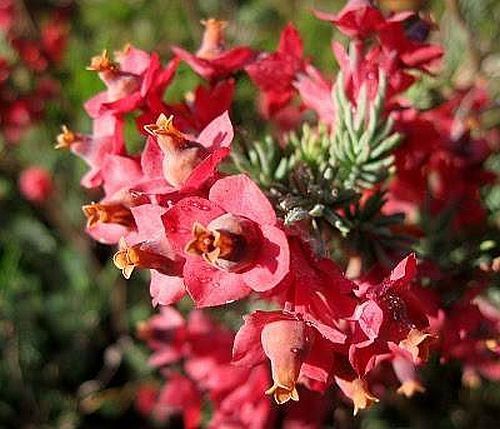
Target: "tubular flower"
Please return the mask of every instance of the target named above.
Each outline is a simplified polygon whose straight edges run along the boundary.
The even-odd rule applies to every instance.
[[[333,365],[333,346],[341,344],[345,341],[345,336],[339,333],[333,334],[334,329],[329,330],[313,321],[304,321],[300,315],[278,311],[267,312],[256,311],[244,317],[244,324],[236,335],[233,347],[233,362],[238,365],[251,366],[259,364],[267,358],[271,361],[273,380],[273,386],[265,393],[272,394],[278,403],[284,403],[291,399],[297,402],[298,398],[296,384],[299,378],[303,381],[311,380],[318,385],[318,390],[324,391],[328,384]]]
[[[90,64],[86,70],[98,72],[100,78],[106,85],[108,89],[107,96],[108,94],[108,102],[114,102],[132,93],[138,89],[139,85],[139,80],[137,76],[122,71],[119,64],[111,60],[106,49],[100,55],[92,57]]]
[[[357,415],[358,411],[364,409],[368,407],[374,403],[380,401],[376,397],[371,394],[368,389],[364,380],[357,378],[351,381],[347,381],[339,378],[335,378],[337,383],[345,395],[352,400],[354,405],[354,409],[353,414]]]
[[[187,180],[193,171],[208,155],[207,149],[197,142],[191,141],[183,134],[173,126],[173,116],[167,117],[162,113],[154,124],[144,126],[146,131],[155,137],[164,155],[163,164],[163,173],[166,180],[175,187],[181,187]]]
[[[146,125],[145,129],[151,136],[148,140],[146,148],[143,154],[143,164],[161,165],[161,170],[157,169],[149,171],[150,176],[163,177],[166,182],[178,190],[198,189],[215,175],[217,166],[229,154],[229,148],[234,135],[232,126],[226,111],[207,125],[196,138],[187,135],[178,130],[173,124],[173,116],[160,115],[155,123]]]
[[[263,349],[266,355],[271,361],[272,374],[274,382],[273,386],[266,391],[266,394],[272,395],[278,404],[284,403],[291,399],[295,401],[299,401],[296,384],[309,341],[306,335],[306,326],[304,322],[292,320],[280,320],[266,324],[262,330],[261,337]]]
[[[123,50],[115,53],[115,61],[111,60],[106,50],[99,56],[93,57],[90,66],[86,68],[97,73],[106,86],[106,90],[98,94],[85,103],[85,107],[89,115],[95,119],[106,113],[119,114],[129,113],[137,108],[148,108],[157,109],[163,105],[162,98],[163,93],[173,77],[178,64],[178,60],[171,60],[166,67],[162,67],[158,55],[154,53],[151,55],[128,44]]]
[[[112,223],[122,225],[131,228],[135,227],[134,219],[130,210],[122,204],[109,204],[93,203],[91,204],[82,206],[82,210],[87,218],[87,228],[91,228],[98,223]]]
[[[119,250],[114,254],[113,261],[116,267],[122,271],[123,276],[128,280],[135,268],[145,268],[154,269],[163,272],[172,272],[172,261],[163,255],[155,252],[149,248],[147,242],[142,242],[129,246],[126,242],[123,237],[119,242]]]

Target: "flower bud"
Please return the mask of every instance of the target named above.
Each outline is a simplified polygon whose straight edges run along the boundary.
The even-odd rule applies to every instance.
[[[48,199],[53,192],[54,187],[53,184],[52,179],[48,171],[40,167],[29,167],[22,172],[19,179],[19,187],[20,191],[25,198],[30,201],[40,203]]]

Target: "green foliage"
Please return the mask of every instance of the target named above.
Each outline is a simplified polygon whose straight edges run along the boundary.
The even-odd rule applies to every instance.
[[[392,132],[393,119],[383,117],[386,88],[386,77],[380,72],[378,89],[373,101],[368,100],[366,86],[361,89],[355,105],[348,99],[343,88],[343,75],[339,74],[332,94],[336,107],[336,119],[334,124],[303,125],[300,133],[289,134],[283,147],[269,136],[237,151],[232,155],[237,170],[250,174],[266,190],[287,225],[305,221],[309,223],[315,236],[321,241],[318,245],[321,250],[329,246],[324,242],[322,228],[332,229],[338,232],[353,251],[367,255],[384,262],[389,262],[386,250],[408,248],[411,242],[408,238],[393,233],[392,228],[405,220],[403,215],[384,216],[381,211],[385,201],[383,194],[375,193],[362,206],[360,200],[363,191],[384,183],[393,170],[394,158],[393,152],[401,139],[400,135]]]
[[[335,88],[335,98],[337,110],[337,119],[334,130],[334,141],[330,148],[330,163],[332,167],[338,170],[338,179],[347,189],[369,189],[387,178],[393,167],[394,157],[391,153],[401,140],[401,135],[392,132],[393,122],[391,118],[383,119],[382,115],[386,91],[386,76],[380,71],[378,91],[372,103],[367,103],[366,86],[362,87],[354,108],[347,98],[345,93],[342,74],[339,74]]]

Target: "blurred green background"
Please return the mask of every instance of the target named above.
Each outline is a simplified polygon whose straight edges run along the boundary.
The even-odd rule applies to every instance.
[[[71,11],[69,39],[63,62],[54,72],[62,87],[61,96],[48,104],[44,120],[31,128],[17,146],[0,144],[0,428],[140,428],[155,427],[136,412],[133,405],[135,390],[143,383],[155,380],[156,375],[147,365],[148,351],[135,337],[135,324],[153,314],[146,279],[137,275],[127,284],[111,264],[112,249],[95,243],[85,236],[81,205],[100,196],[80,188],[79,181],[87,167],[70,153],[52,150],[61,124],[67,124],[77,131],[90,133],[90,121],[83,109],[83,102],[104,87],[96,75],[85,70],[90,58],[105,48],[115,50],[130,42],[143,49],[157,51],[165,62],[170,56],[170,46],[174,44],[193,50],[197,48],[202,32],[201,19],[208,17],[224,18],[230,22],[227,38],[232,45],[247,44],[262,50],[274,50],[282,27],[290,21],[296,24],[304,39],[306,55],[331,77],[337,68],[330,49],[330,38],[343,39],[331,26],[314,18],[311,12],[313,7],[330,11],[338,10],[345,2],[340,0],[316,1],[260,0],[225,1],[209,0],[91,0],[71,2],[26,1],[24,5],[35,22],[45,20],[50,7],[68,4]],[[435,91],[466,84],[480,71],[486,80],[494,97],[500,93],[500,2],[496,0],[460,0],[462,15],[457,19],[446,1],[429,2],[426,7],[441,29],[431,37],[444,44],[447,51],[444,73],[437,78],[427,77],[410,96],[423,105],[429,103]],[[500,399],[499,388],[488,384],[474,391],[460,387],[460,370],[450,365],[443,373],[445,377],[440,385],[431,385],[426,396],[407,401],[374,407],[354,424],[367,429],[404,427],[425,428],[433,420],[436,428],[493,427]],[[33,205],[22,198],[17,188],[17,178],[22,168],[33,164],[44,166],[54,174],[57,192],[47,204]],[[254,108],[255,92],[247,80],[239,85],[234,115],[238,127],[253,130],[260,121]],[[199,80],[187,66],[182,65],[167,95],[169,99],[180,99]],[[15,55],[0,35],[0,56]],[[471,50],[471,42],[480,54],[479,66]],[[432,379],[436,361],[423,376]],[[492,125],[498,124],[497,112],[492,112]],[[30,78],[19,76],[21,85]]]

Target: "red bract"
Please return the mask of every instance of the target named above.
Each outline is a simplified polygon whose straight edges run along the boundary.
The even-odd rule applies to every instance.
[[[235,91],[235,79],[226,79],[210,85],[199,85],[194,92],[187,95],[184,103],[173,106],[174,113],[176,118],[181,125],[180,129],[187,130],[200,131],[204,128],[213,120],[225,112],[230,110]]]
[[[198,74],[204,78],[212,81],[228,77],[241,69],[253,59],[255,54],[250,48],[243,46],[237,47],[227,50],[225,46],[224,29],[228,23],[211,18],[201,23],[206,26],[202,44],[196,54],[192,54],[181,48],[174,46],[172,49],[177,56],[184,61]]]
[[[285,233],[275,225],[277,221],[273,208],[257,186],[247,176],[239,175],[220,179],[210,188],[209,199],[189,197],[180,201],[163,216],[164,228],[178,253],[186,257],[183,275],[187,290],[198,306],[219,305],[248,295],[252,290],[262,292],[273,288],[281,282],[289,270],[289,251]]]
[[[297,30],[292,24],[288,24],[281,34],[277,50],[275,53],[261,53],[257,59],[245,68],[251,79],[260,90],[262,99],[261,104],[263,116],[269,118],[276,114],[291,101],[296,91],[293,85],[298,73],[304,70],[306,63],[303,57],[303,43]]]

